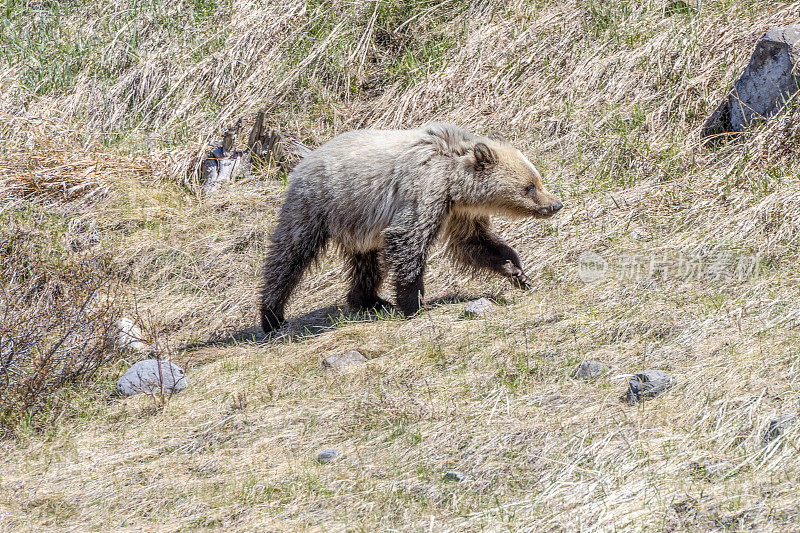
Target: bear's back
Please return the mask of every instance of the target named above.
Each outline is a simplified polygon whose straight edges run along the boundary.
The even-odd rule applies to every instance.
[[[377,246],[382,230],[396,222],[396,217],[408,208],[434,193],[445,193],[447,186],[446,172],[436,172],[450,164],[459,147],[458,140],[469,133],[447,124],[433,124],[420,129],[404,130],[355,130],[337,136],[306,156],[292,172],[288,196],[307,210],[315,211],[313,216],[324,217],[332,237],[348,248],[368,250]]]

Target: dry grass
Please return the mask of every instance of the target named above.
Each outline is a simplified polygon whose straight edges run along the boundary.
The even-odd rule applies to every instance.
[[[146,177],[152,170],[144,161],[137,161],[135,156],[120,157],[113,154],[98,142],[69,129],[46,120],[1,115],[0,129],[3,139],[3,152],[0,159],[0,200],[11,203],[15,200],[37,197],[60,201],[71,201],[79,198],[89,201],[105,196],[112,181],[133,176]]]
[[[143,310],[160,317],[176,344],[188,347],[190,387],[159,409],[147,398],[107,399],[119,368],[108,369],[95,384],[75,393],[73,410],[47,431],[24,433],[1,444],[0,528],[189,529],[677,530],[797,530],[798,424],[770,443],[762,440],[771,419],[798,410],[798,174],[795,108],[736,143],[708,150],[700,145],[697,132],[742,67],[762,30],[798,21],[800,3],[750,0],[555,2],[233,2],[172,3],[167,7],[101,2],[66,7],[57,26],[46,15],[12,21],[6,43],[22,34],[87,36],[83,47],[54,47],[74,59],[75,70],[35,77],[23,48],[8,47],[0,96],[16,119],[81,133],[80,160],[102,153],[112,164],[89,178],[110,187],[102,201],[50,208],[70,229],[67,239],[112,250]],[[437,250],[430,261],[429,298],[436,305],[413,320],[352,317],[344,308],[341,263],[333,256],[305,280],[289,311],[287,335],[265,342],[255,341],[255,294],[264,247],[285,184],[279,171],[266,170],[211,198],[199,198],[180,185],[193,155],[226,123],[268,108],[271,124],[313,145],[350,128],[409,126],[439,118],[480,131],[501,130],[535,159],[567,206],[555,221],[497,222],[505,236],[519,249],[535,283],[531,293],[517,293],[497,280],[473,280],[452,269]],[[620,402],[628,372],[660,367],[677,377],[676,388],[636,408]],[[358,347],[371,361],[347,375],[327,374],[319,363],[324,355]],[[486,320],[464,320],[455,297],[491,296],[501,303]],[[590,250],[609,261],[607,278],[586,284],[577,276],[579,255]],[[577,381],[571,371],[584,358],[601,359],[612,372],[598,381]],[[60,152],[16,175],[25,179],[74,159]],[[339,448],[342,458],[322,466],[314,458],[322,448]],[[442,481],[451,468],[470,476],[462,484]],[[696,277],[681,274],[676,265],[682,260],[701,269]],[[36,210],[38,199],[16,205]],[[737,278],[736,265],[753,266]]]
[[[21,227],[13,223],[0,232],[0,308],[2,315],[0,322],[0,438],[8,437],[17,426],[39,427],[50,420],[37,420],[42,412],[52,412],[61,388],[66,384],[86,381],[117,355],[113,345],[113,324],[119,316],[119,282],[109,266],[107,257],[82,257],[65,261],[60,255],[60,243],[54,242],[50,233],[32,230],[31,224]]]

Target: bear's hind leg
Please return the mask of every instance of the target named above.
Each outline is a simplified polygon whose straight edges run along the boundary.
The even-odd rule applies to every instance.
[[[384,278],[384,272],[379,249],[367,252],[354,252],[348,255],[347,259],[351,284],[351,288],[347,295],[347,303],[354,311],[363,311],[381,308],[388,308],[392,306],[378,296],[378,290]]]
[[[279,328],[284,323],[284,311],[286,303],[300,280],[304,272],[326,245],[327,235],[321,222],[311,223],[309,218],[302,222],[308,224],[302,229],[281,216],[277,227],[273,235],[268,256],[263,272],[264,281],[262,289],[260,311],[262,329],[267,334]]]

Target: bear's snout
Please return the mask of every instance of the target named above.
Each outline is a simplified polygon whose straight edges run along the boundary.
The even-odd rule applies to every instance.
[[[549,205],[542,207],[538,208],[538,214],[545,217],[550,217],[556,214],[560,210],[564,207],[560,201],[556,200],[556,201]]]

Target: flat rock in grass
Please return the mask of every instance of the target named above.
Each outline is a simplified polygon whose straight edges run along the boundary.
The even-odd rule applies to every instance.
[[[328,370],[335,371],[340,371],[353,366],[365,363],[367,360],[358,350],[351,350],[350,351],[340,354],[331,355],[323,359],[323,367]]]
[[[765,433],[762,440],[763,440],[764,444],[776,439],[781,436],[793,425],[797,422],[797,416],[793,414],[784,414],[772,420],[771,420]]]
[[[339,455],[339,451],[335,449],[328,449],[320,452],[317,457],[317,462],[321,464],[325,464],[329,463],[335,459]]]
[[[471,301],[466,304],[464,312],[464,316],[471,318],[478,318],[487,315],[494,305],[491,301],[486,298],[480,298],[480,299]]]
[[[689,470],[692,475],[700,479],[710,480],[719,478],[724,476],[726,472],[732,467],[729,464],[716,462],[708,460],[701,460],[697,461],[693,461],[689,463]]]
[[[446,474],[442,477],[446,481],[464,482],[467,478],[466,474],[459,471],[452,470],[445,473]]]
[[[128,350],[141,353],[147,352],[152,348],[142,339],[144,338],[141,330],[130,318],[122,317],[116,321],[115,326],[116,330],[114,338],[115,343],[118,349],[123,350]]]
[[[628,390],[626,394],[626,400],[631,406],[641,401],[645,398],[653,397],[660,394],[674,385],[674,379],[666,372],[662,370],[657,370],[649,369],[636,374],[630,378]]]
[[[600,377],[608,371],[608,366],[596,360],[587,360],[580,363],[575,370],[575,377],[586,379],[595,379]]]
[[[786,102],[797,93],[800,76],[795,66],[800,59],[800,26],[774,27],[760,38],[745,70],[735,83],[731,91],[704,125],[701,135],[706,138],[725,133],[742,131],[752,123],[771,116],[783,109]]]
[[[149,359],[134,364],[118,381],[116,387],[119,392],[126,396],[131,396],[139,393],[170,394],[180,391],[186,388],[188,384],[188,379],[183,369],[171,362],[154,359]]]

